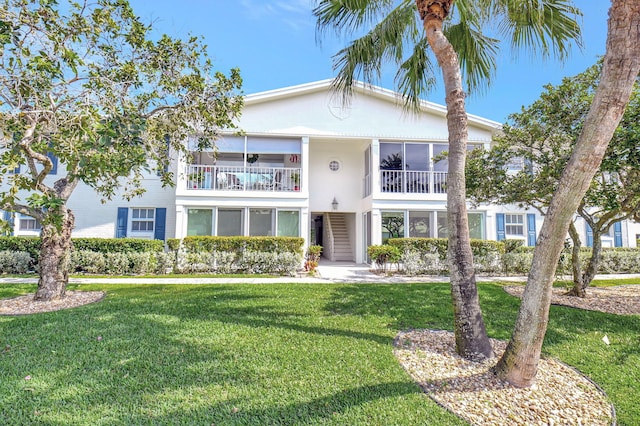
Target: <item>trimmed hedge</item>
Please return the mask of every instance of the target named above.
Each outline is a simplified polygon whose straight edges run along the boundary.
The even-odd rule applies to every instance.
[[[232,252],[240,256],[246,251],[252,251],[282,253],[292,253],[302,256],[303,250],[304,239],[297,237],[265,237],[261,236],[249,237],[241,237],[237,236],[229,237],[207,236],[187,236],[182,241],[182,247],[187,253],[206,252]]]
[[[389,259],[387,263],[398,263],[399,272],[409,275],[437,275],[448,274],[447,255],[447,239],[421,238],[396,238],[388,240],[388,245],[376,246],[375,253],[385,253],[384,247],[394,247],[399,249],[401,254],[399,261]],[[523,246],[523,240],[504,240],[500,242],[480,240],[470,240],[474,257],[474,265],[476,272],[480,273],[500,275],[508,275],[512,274],[525,275],[529,273],[533,256],[534,247]],[[598,273],[640,273],[640,248],[603,248],[601,262],[598,269]],[[559,261],[557,274],[571,274],[571,248],[564,250]],[[591,247],[581,247],[580,256],[584,268],[591,255]],[[382,269],[380,262],[385,259],[373,255],[369,252],[370,257],[378,269]]]
[[[164,252],[164,242],[160,240],[137,239],[131,238],[72,238],[74,250],[81,251],[90,251],[104,253],[152,252]],[[39,258],[41,243],[40,237],[9,236],[11,237],[0,237],[0,251],[17,251],[27,252],[35,259]]]
[[[156,252],[164,252],[164,241],[160,240],[141,239],[129,238],[72,238],[74,249],[80,251],[91,251],[105,253]]]

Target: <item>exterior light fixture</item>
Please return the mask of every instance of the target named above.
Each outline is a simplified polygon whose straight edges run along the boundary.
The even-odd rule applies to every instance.
[[[339,204],[335,196],[334,196],[333,200],[331,204],[332,206],[332,208],[335,212],[338,208],[338,204]]]

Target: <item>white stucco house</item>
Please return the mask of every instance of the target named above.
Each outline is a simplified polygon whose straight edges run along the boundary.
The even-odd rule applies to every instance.
[[[76,217],[75,237],[105,237],[180,238],[190,235],[279,235],[304,237],[308,245],[319,244],[324,247],[324,255],[330,259],[366,262],[366,250],[369,245],[382,243],[389,236],[446,237],[446,161],[434,162],[432,158],[447,149],[446,107],[423,101],[421,114],[414,115],[404,112],[394,91],[358,84],[349,105],[344,107],[331,91],[331,79],[247,96],[239,126],[246,136],[228,135],[218,141],[218,153],[194,152],[190,162],[179,161],[175,163],[176,183],[175,188],[162,188],[158,176],[148,175],[145,182],[146,194],[129,202],[117,198],[105,204],[87,187],[78,187],[68,203]],[[520,237],[528,245],[533,245],[543,220],[539,214],[512,206],[485,205],[469,209],[469,220],[472,238],[495,240]],[[481,146],[488,147],[501,124],[481,117],[469,115],[469,149]],[[603,241],[604,246],[636,246],[636,224],[620,222]],[[19,218],[14,221],[14,235],[37,235],[39,226],[32,218]],[[583,241],[588,242],[588,231],[582,226]]]

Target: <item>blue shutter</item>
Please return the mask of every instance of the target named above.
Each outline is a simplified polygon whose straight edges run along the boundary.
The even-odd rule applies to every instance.
[[[593,231],[589,224],[585,222],[586,233],[586,237],[587,239],[586,244],[588,247],[592,247],[593,245]]]
[[[497,237],[497,241],[501,241],[505,239],[506,238],[505,229],[505,215],[502,213],[497,213],[496,216]]]
[[[49,173],[53,175],[57,174],[58,160],[57,156],[54,156],[56,155],[48,151],[47,156],[51,161],[52,163],[52,169]]]
[[[128,208],[124,207],[119,207],[117,215],[116,232],[116,238],[124,238],[127,236],[128,214]]]
[[[12,212],[8,211],[4,211],[3,214],[3,220],[4,220],[8,223],[9,231],[9,236],[13,236],[14,234],[14,225],[15,227],[14,215]]]
[[[18,165],[13,171],[14,174],[19,174],[20,172],[20,165]]]
[[[156,208],[155,217],[155,225],[154,238],[158,240],[165,240],[166,216],[166,208]]]
[[[614,246],[617,247],[621,247],[623,246],[622,235],[622,226],[621,222],[615,222],[614,225]]]
[[[536,244],[536,227],[535,214],[527,214],[527,222],[528,242],[527,246],[535,246]]]

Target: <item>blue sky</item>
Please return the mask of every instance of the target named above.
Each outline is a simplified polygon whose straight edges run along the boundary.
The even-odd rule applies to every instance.
[[[334,77],[331,56],[350,41],[324,38],[320,44],[316,38],[315,21],[311,13],[313,0],[164,0],[130,0],[135,11],[146,22],[153,22],[156,31],[178,37],[185,37],[190,34],[203,35],[217,70],[226,72],[233,67],[239,67],[244,81],[243,92],[248,94],[326,79]],[[574,48],[570,57],[564,64],[551,60],[543,62],[522,52],[511,52],[508,46],[504,46],[498,61],[498,70],[492,86],[483,93],[470,96],[467,100],[467,109],[469,113],[502,122],[511,114],[536,100],[547,83],[558,84],[563,77],[575,75],[594,63],[599,55],[603,55],[605,50],[607,12],[611,2],[604,0],[575,0],[575,4],[583,10],[583,51]],[[378,85],[393,90],[393,76],[395,71],[390,67]],[[424,97],[432,102],[444,104],[443,90],[439,89]]]

